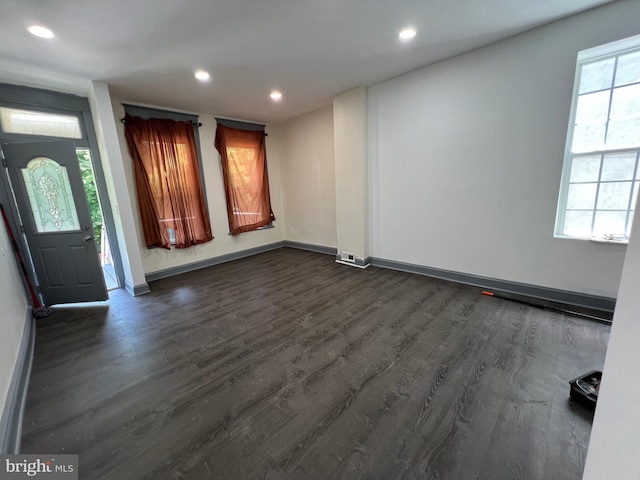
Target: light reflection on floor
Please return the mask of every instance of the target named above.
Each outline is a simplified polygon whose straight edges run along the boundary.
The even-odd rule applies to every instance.
[[[119,288],[119,287],[113,265],[109,264],[105,264],[103,267],[103,271],[106,285],[108,291]]]

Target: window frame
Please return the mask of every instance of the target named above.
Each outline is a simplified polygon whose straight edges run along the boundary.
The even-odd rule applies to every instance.
[[[4,105],[0,105],[0,129],[3,133],[23,136],[38,137],[49,137],[53,139],[59,139],[61,138],[73,141],[76,140],[84,140],[87,136],[83,124],[81,115],[79,115],[75,112],[62,113],[46,112],[31,108],[21,108],[11,107]],[[40,132],[27,132],[11,130],[7,130],[3,120],[3,111],[23,112],[27,114],[39,114],[44,116],[65,117],[75,120],[75,125],[77,128],[77,135],[56,134],[52,134]]]
[[[180,122],[191,122],[194,126],[194,133],[198,163],[200,174],[200,180],[204,198],[204,202],[207,215],[211,218],[210,215],[203,165],[199,133],[199,116],[196,114],[167,110],[159,108],[138,105],[126,102],[122,102],[126,114],[146,119],[169,119]],[[167,228],[169,234],[171,247],[176,245],[175,232],[173,228]],[[151,247],[150,249],[159,248],[157,247]],[[161,222],[168,219],[162,219]]]
[[[557,238],[627,244],[629,237],[630,221],[635,211],[635,205],[631,205],[635,186],[640,189],[640,179],[638,173],[640,166],[640,144],[634,147],[608,148],[604,145],[599,149],[588,151],[572,152],[572,148],[576,124],[576,117],[583,67],[589,64],[635,52],[640,52],[640,35],[631,37],[579,52],[577,56],[571,100],[571,106],[567,131],[561,178],[554,229],[554,237]],[[591,234],[587,236],[574,236],[565,234],[564,230],[567,208],[571,171],[574,159],[583,156],[601,156],[597,181],[588,183],[596,183],[597,188],[594,200]],[[625,231],[624,235],[608,236],[599,237],[594,234],[593,230],[598,203],[598,198],[601,183],[622,183],[631,182],[631,189],[628,205],[626,210]],[[625,154],[623,153],[636,153],[634,172],[630,180],[602,180],[602,172],[605,155]],[[603,90],[611,91],[608,106],[608,113],[605,137],[609,124],[613,92],[616,87],[615,84]],[[639,81],[628,85],[640,85]],[[614,68],[613,81],[616,71]],[[620,209],[610,211],[624,211]]]
[[[221,117],[215,117],[216,124],[220,124],[224,126],[241,130],[264,132],[263,133],[266,138],[268,134],[266,132],[266,125],[254,122],[249,122]],[[273,221],[270,223],[242,233],[246,233],[274,228]],[[234,215],[240,215],[247,212],[234,212]],[[228,235],[232,236],[231,228],[229,224],[229,230]]]

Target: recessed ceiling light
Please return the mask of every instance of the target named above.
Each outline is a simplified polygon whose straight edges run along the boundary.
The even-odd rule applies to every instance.
[[[276,90],[275,90],[270,93],[271,100],[277,101],[281,100],[282,96],[282,93]]]
[[[405,28],[399,32],[399,38],[403,40],[408,40],[416,36],[416,32],[414,29],[410,28]]]
[[[210,78],[210,74],[207,72],[203,70],[197,70],[195,73],[195,77],[199,80],[204,81],[208,80]]]
[[[33,25],[26,28],[32,34],[39,37],[49,39],[53,38],[54,36],[53,32],[49,29],[45,27],[36,25]]]

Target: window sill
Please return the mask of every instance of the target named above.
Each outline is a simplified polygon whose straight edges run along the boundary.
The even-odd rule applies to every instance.
[[[592,242],[598,243],[602,243],[619,244],[626,245],[629,243],[629,239],[625,237],[622,238],[618,237],[611,238],[603,237],[589,237],[588,240]]]
[[[245,233],[249,233],[252,231],[257,231],[269,229],[274,228],[276,227],[272,224],[274,223],[270,223],[270,224],[260,227],[254,230],[250,230],[249,232],[242,232]],[[227,233],[231,236],[233,234],[230,232]]]
[[[568,240],[589,241],[595,243],[600,243],[622,245],[627,245],[629,242],[629,238],[625,237],[612,238],[598,237],[594,236],[588,237],[578,237],[563,235],[554,235],[554,238]]]

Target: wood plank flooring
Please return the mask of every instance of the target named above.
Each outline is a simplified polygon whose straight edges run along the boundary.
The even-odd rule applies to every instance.
[[[56,307],[54,316],[38,321],[35,357],[26,410],[22,444],[22,453],[79,453],[81,478],[106,480],[167,479],[580,479],[591,428],[592,413],[568,400],[568,381],[589,370],[602,368],[610,327],[482,295],[479,289],[417,275],[376,268],[362,270],[336,264],[330,256],[286,248],[152,283],[152,293],[134,299],[122,290],[113,291],[107,306]]]

